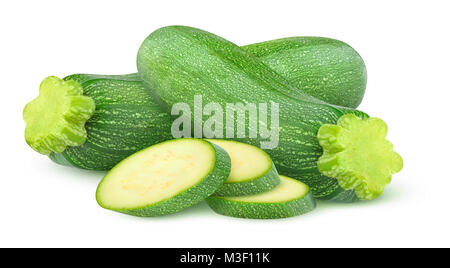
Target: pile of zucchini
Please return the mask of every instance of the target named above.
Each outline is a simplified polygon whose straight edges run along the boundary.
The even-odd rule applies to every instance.
[[[386,138],[387,126],[382,120],[355,109],[361,103],[366,87],[366,68],[359,54],[347,44],[333,39],[317,37],[297,37],[281,39],[240,47],[216,35],[199,29],[182,26],[169,26],[157,30],[148,36],[139,49],[137,60],[137,73],[125,75],[106,75],[74,74],[61,79],[52,76],[45,79],[40,85],[39,96],[26,105],[23,114],[26,123],[25,138],[29,146],[59,164],[94,170],[110,170],[97,187],[96,200],[104,208],[136,216],[157,216],[173,213],[205,200],[214,211],[227,216],[265,219],[295,216],[314,210],[316,199],[350,202],[374,199],[380,195],[395,173],[402,169],[403,161]],[[170,113],[174,104],[185,103],[194,111],[194,98],[201,95],[203,103],[250,103],[273,102],[279,104],[279,140],[277,148],[263,150],[258,148],[264,137],[249,137],[229,139],[173,138],[171,129],[174,118]],[[191,122],[192,129],[205,124],[204,119]],[[246,122],[248,134],[255,127]]]

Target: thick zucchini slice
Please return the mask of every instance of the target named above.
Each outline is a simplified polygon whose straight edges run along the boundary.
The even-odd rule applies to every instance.
[[[313,210],[316,205],[315,200],[307,185],[294,179],[284,176],[280,176],[281,183],[270,191],[253,195],[234,197],[225,197],[211,196],[206,200],[209,206],[216,212],[223,215],[242,218],[265,219],[283,218],[295,216],[303,214]]]
[[[229,175],[231,163],[228,154],[221,148],[204,140],[196,139],[175,139],[152,146],[128,157],[112,169],[103,179],[98,186],[96,194],[97,202],[104,208],[119,212],[136,216],[156,216],[170,214],[176,212],[200,202],[213,193],[222,185]]]
[[[280,182],[279,176],[270,156],[258,147],[247,144],[229,140],[213,139],[209,139],[207,140],[221,147],[229,154],[231,161],[231,171],[228,178],[223,185],[216,191],[214,195],[221,196],[238,196],[255,194],[268,191],[277,186]]]

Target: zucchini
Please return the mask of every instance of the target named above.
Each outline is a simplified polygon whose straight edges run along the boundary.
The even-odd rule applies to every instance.
[[[40,96],[24,108],[24,118],[27,125],[25,132],[26,142],[35,150],[50,157],[55,163],[88,169],[101,170],[108,170],[124,158],[139,150],[171,138],[170,127],[172,120],[147,93],[137,74],[123,75],[101,75],[78,74],[65,77],[63,82],[55,77],[45,79],[41,85]],[[293,37],[244,46],[243,48],[258,57],[267,65],[281,74],[291,83],[300,87],[309,94],[331,103],[355,106],[365,92],[365,68],[356,51],[344,43],[331,39],[316,37]],[[65,103],[75,95],[79,103],[72,103],[72,120],[64,119],[63,111],[57,111],[65,108],[56,104]],[[51,92],[67,92],[64,83],[79,91],[70,97],[57,96]],[[97,110],[93,112],[94,102],[97,106]]]
[[[268,41],[244,46],[242,48],[257,57],[264,63],[286,79],[290,83],[309,95],[313,96],[328,103],[347,107],[356,108],[362,101],[365,91],[367,80],[367,74],[364,62],[360,55],[351,47],[345,43],[334,39],[319,37],[294,37]]]
[[[24,119],[26,123],[25,135],[27,143],[34,149],[40,153],[48,155],[54,161],[61,164],[96,170],[108,170],[125,158],[134,153],[149,146],[172,138],[170,131],[172,121],[171,116],[164,112],[151,98],[136,74],[113,76],[76,74],[62,79],[54,77],[45,78],[40,87],[39,97],[27,104],[24,110]]]
[[[313,210],[316,206],[315,200],[307,185],[297,180],[280,175],[281,183],[270,191],[253,195],[234,197],[224,197],[212,196],[206,199],[207,203],[216,213],[233,217],[259,219],[271,219],[291,217],[307,213]]]
[[[107,173],[97,188],[96,197],[98,204],[103,208],[131,215],[144,217],[171,214],[193,205],[203,200],[213,193],[222,185],[229,175],[231,163],[228,154],[221,148],[204,140],[196,139],[176,139],[151,146],[125,159]]]
[[[231,159],[231,171],[229,176],[225,183],[213,194],[217,196],[238,196],[255,194],[268,191],[274,188],[281,182],[276,169],[271,159],[264,151],[257,147],[229,140],[209,139],[207,140],[219,146],[227,152]]]
[[[148,36],[139,49],[137,63],[139,74],[148,90],[168,112],[175,103],[186,103],[191,110],[195,110],[194,99],[196,95],[200,95],[204,103],[218,103],[225,110],[226,103],[259,103],[263,101],[276,102],[279,106],[279,127],[278,144],[276,148],[266,150],[273,160],[279,172],[304,182],[311,187],[315,197],[328,200],[351,201],[372,199],[376,197],[379,189],[384,189],[393,173],[400,170],[402,165],[401,158],[390,148],[378,152],[377,146],[386,142],[382,131],[378,129],[380,125],[368,120],[368,114],[349,108],[334,106],[309,96],[293,86],[285,79],[248,52],[220,37],[202,30],[183,26],[170,26],[159,29]],[[353,140],[347,140],[346,148],[350,148],[364,142],[371,145],[353,149],[354,153],[348,154],[344,162],[335,161],[333,169],[341,170],[339,177],[327,177],[318,170],[318,159],[324,153],[317,136],[320,128],[324,125],[337,125],[340,117],[346,114],[352,114],[352,121],[363,120],[369,127],[361,130],[349,125],[348,131]],[[259,135],[255,138],[233,138],[239,141],[258,146],[267,139]],[[382,179],[374,178],[372,173],[365,173],[367,169],[374,170],[384,168]],[[205,118],[193,120],[192,129],[202,129]],[[247,119],[246,126],[249,133],[258,131]],[[343,183],[350,171],[353,183]],[[235,126],[227,126],[234,132],[232,137],[238,137]],[[377,191],[368,185],[376,184]],[[275,123],[268,118],[268,125]],[[361,159],[371,159],[362,163]],[[227,133],[222,133],[225,138]]]

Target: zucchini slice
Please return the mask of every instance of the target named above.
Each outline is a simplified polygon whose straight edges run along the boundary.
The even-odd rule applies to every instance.
[[[274,188],[280,183],[280,179],[274,164],[268,154],[266,153],[258,147],[243,143],[229,140],[213,139],[208,139],[208,140],[224,149],[230,157],[231,161],[231,171],[229,177],[221,187],[216,191],[214,195],[221,196],[237,196],[250,195],[268,191]]]
[[[97,188],[96,197],[98,204],[103,208],[131,215],[144,217],[170,214],[191,206],[203,200],[214,192],[222,185],[229,175],[231,163],[228,154],[221,148],[204,140],[198,139],[175,139],[152,146],[128,157],[112,169],[103,179]]]
[[[232,217],[261,219],[270,219],[291,217],[303,214],[313,210],[316,205],[315,200],[307,185],[294,179],[284,176],[280,176],[281,181],[279,185],[270,191],[254,195],[235,197],[226,197],[212,196],[206,199],[207,203],[216,213]]]

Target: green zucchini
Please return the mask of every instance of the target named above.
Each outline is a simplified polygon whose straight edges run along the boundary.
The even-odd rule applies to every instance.
[[[139,49],[137,63],[139,74],[151,94],[168,112],[176,103],[186,103],[191,110],[195,110],[194,97],[200,95],[204,104],[217,103],[225,110],[226,103],[259,103],[263,101],[276,102],[279,106],[279,127],[278,144],[276,148],[266,150],[273,160],[279,172],[309,184],[316,198],[341,201],[351,201],[372,199],[389,183],[391,175],[402,168],[401,158],[391,149],[377,151],[377,145],[385,143],[383,132],[378,130],[379,125],[367,119],[368,114],[349,108],[334,106],[309,96],[293,86],[281,76],[252,55],[229,41],[208,32],[193,28],[181,26],[170,26],[159,29],[148,36]],[[345,162],[334,161],[332,169],[341,170],[339,177],[334,178],[325,176],[318,170],[318,159],[324,153],[317,136],[320,128],[324,125],[337,125],[340,117],[348,113],[370,126],[362,131],[351,126],[348,129],[353,140],[348,140],[346,145],[347,149],[363,142],[371,145],[352,149],[358,152],[348,154]],[[260,135],[255,138],[235,138],[235,140],[258,146],[266,140]],[[374,178],[372,173],[365,173],[366,169],[375,170],[385,168],[381,178]],[[201,129],[206,117],[198,120],[193,119],[192,129]],[[258,131],[247,119],[246,128],[249,133]],[[347,172],[357,183],[341,183],[347,180]],[[234,133],[231,137],[238,137],[234,126],[229,126]],[[377,190],[368,187],[376,183]],[[268,125],[275,123],[268,118]],[[361,159],[372,160],[361,163]],[[224,130],[223,137],[227,136]]]
[[[49,155],[52,160],[61,164],[96,170],[108,170],[128,156],[149,146],[172,138],[170,130],[172,121],[171,116],[164,112],[151,98],[136,74],[115,76],[77,74],[66,77],[63,81],[55,77],[46,78],[41,85],[39,96],[24,108],[24,119],[27,125],[25,132],[26,142],[35,150],[43,154]],[[75,88],[77,90],[75,100],[71,95]],[[71,131],[69,136],[67,132],[72,129],[76,129]],[[95,111],[92,109],[95,101]],[[69,118],[66,111],[70,111]]]
[[[366,68],[364,62],[358,53],[346,43],[336,40],[328,38],[316,37],[294,37],[269,41],[243,46],[242,48],[257,57],[264,63],[286,79],[290,83],[309,95],[313,96],[328,103],[343,106],[354,108],[358,107],[362,100],[365,92],[367,77]]]
[[[62,79],[67,83],[79,91],[75,95],[80,101],[71,104],[74,108],[73,120],[64,120],[64,107],[55,106],[55,104],[65,103],[69,98],[53,95],[52,91],[67,92],[66,86],[55,77],[45,79],[41,85],[41,96],[27,106],[24,111],[24,118],[27,124],[25,134],[27,143],[35,150],[50,157],[56,163],[94,170],[108,170],[124,158],[137,151],[170,138],[170,126],[172,120],[147,93],[137,74],[123,75],[103,75],[77,74]],[[261,59],[264,63],[284,76],[290,83],[297,85],[310,94],[331,103],[353,106],[360,101],[365,89],[365,68],[356,51],[344,43],[331,39],[316,37],[294,37],[260,43],[242,47]],[[94,113],[92,100],[97,104],[97,109]]]
[[[147,217],[170,214],[191,206],[203,200],[215,192],[224,182],[230,173],[231,163],[228,154],[221,148],[204,140],[198,139],[175,139],[151,146],[125,159],[112,169],[103,179],[97,188],[96,197],[98,204],[103,208],[131,215]]]
[[[205,200],[207,203],[216,213],[233,217],[259,219],[272,219],[296,216],[312,211],[316,206],[315,200],[307,185],[297,180],[280,175],[281,183],[270,191],[253,195],[234,197],[227,197],[211,196]]]
[[[268,191],[274,188],[281,182],[276,169],[271,159],[264,151],[257,147],[235,141],[215,139],[209,139],[207,140],[219,146],[227,152],[231,159],[231,171],[229,176],[225,183],[213,194],[217,196],[238,196],[255,194]]]

